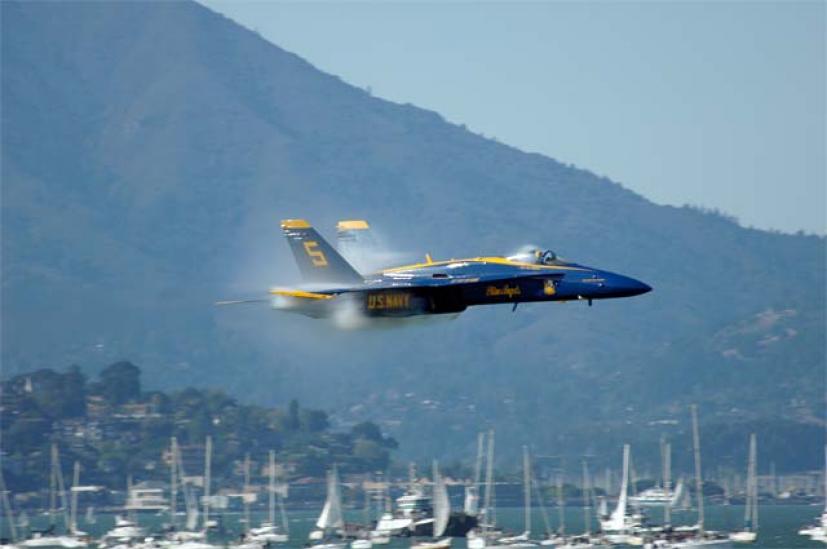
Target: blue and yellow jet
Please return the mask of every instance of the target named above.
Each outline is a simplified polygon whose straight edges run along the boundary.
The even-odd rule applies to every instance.
[[[490,256],[434,261],[428,255],[423,263],[383,269],[375,274],[364,276],[358,272],[305,220],[289,219],[281,222],[281,227],[289,243],[303,279],[309,284],[306,289],[274,288],[270,290],[274,307],[297,312],[314,317],[331,317],[341,304],[368,317],[404,317],[460,313],[470,306],[510,303],[515,309],[519,303],[582,300],[591,304],[593,300],[636,296],[651,291],[651,286],[632,278],[562,260],[549,250],[536,250],[510,257]],[[340,222],[340,230],[368,228],[364,221]]]

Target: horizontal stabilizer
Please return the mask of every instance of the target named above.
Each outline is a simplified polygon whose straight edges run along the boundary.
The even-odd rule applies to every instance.
[[[289,297],[308,299],[323,300],[332,299],[335,295],[329,294],[289,289],[282,289],[274,288],[270,290],[270,294]]]
[[[256,299],[232,300],[218,301],[213,304],[217,306],[233,305],[237,304],[254,303],[268,302],[271,300],[267,298],[262,299],[261,297]]]

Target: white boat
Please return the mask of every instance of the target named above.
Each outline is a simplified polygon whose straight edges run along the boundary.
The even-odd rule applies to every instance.
[[[61,547],[67,549],[81,549],[88,546],[90,539],[89,535],[76,528],[77,492],[73,490],[68,515],[66,513],[66,492],[58,454],[57,445],[53,444],[51,451],[50,506],[49,514],[51,525],[49,530],[45,532],[34,532],[30,538],[19,543],[18,547]],[[60,535],[54,533],[56,509],[56,504],[58,497],[62,502],[64,522],[68,533]],[[79,464],[75,461],[73,487],[79,486]]]
[[[629,502],[635,506],[650,507],[661,507],[666,506],[675,507],[683,496],[685,487],[681,478],[673,491],[663,487],[656,487],[650,488],[641,492],[637,495],[629,498]]]
[[[175,543],[175,542],[166,545],[166,547],[177,549],[217,549],[217,547],[204,541],[194,540],[188,540]]]
[[[600,535],[591,534],[591,525],[592,521],[591,510],[592,492],[591,485],[591,481],[586,461],[583,459],[582,466],[584,505],[584,531],[582,535],[561,536],[550,540],[556,549],[609,549],[612,545]]]
[[[396,499],[396,514],[389,511],[381,515],[374,530],[394,536],[408,535],[421,523],[428,523],[432,521],[432,500],[412,483],[407,492],[403,495]]]
[[[620,492],[616,506],[610,515],[600,520],[601,530],[609,542],[619,544],[623,543],[628,544],[636,541],[637,533],[641,526],[640,516],[630,513],[628,502],[629,463],[630,447],[626,443],[623,448],[623,469]]]
[[[420,542],[415,542],[410,547],[418,549],[449,549],[451,546],[451,538],[442,538],[450,518],[450,502],[446,486],[439,472],[437,462],[433,463],[433,474],[434,480],[432,497],[433,507],[433,530],[432,539]]]
[[[347,543],[334,538],[344,529],[344,522],[342,513],[337,470],[335,466],[327,474],[327,497],[322,511],[316,523],[316,529],[309,536],[310,541],[319,541],[310,547],[317,549],[343,549],[347,548]]]
[[[281,526],[267,522],[263,522],[259,527],[250,529],[247,537],[251,541],[265,543],[286,543],[289,539],[289,535],[285,532]]]
[[[164,495],[164,489],[158,482],[142,482],[130,487],[127,501],[124,508],[130,512],[161,512],[168,510],[168,503]]]
[[[409,486],[404,494],[395,500],[395,511],[389,508],[378,518],[374,531],[377,535],[404,536],[416,535],[417,531],[432,529],[433,517],[433,506],[431,498],[423,492],[422,488],[417,485],[415,472],[412,467],[409,472],[410,480]]]
[[[703,536],[690,538],[683,540],[668,541],[662,545],[653,545],[659,549],[681,549],[704,548],[727,548],[732,546],[731,541],[726,537],[717,537],[705,535]]]
[[[753,432],[750,437],[749,455],[748,462],[747,487],[744,523],[744,529],[738,532],[734,532],[729,535],[729,539],[734,542],[741,543],[751,543],[755,542],[757,538],[758,520],[758,504],[757,481],[757,447],[756,436]]]
[[[739,543],[752,543],[756,541],[757,537],[757,532],[753,531],[741,531],[737,532],[730,533],[729,538],[731,541]]]
[[[49,547],[62,547],[68,549],[77,549],[89,546],[87,542],[70,535],[54,535],[38,533],[34,533],[32,537],[17,544],[18,546],[30,548]]]
[[[656,549],[680,549],[703,548],[718,548],[731,547],[731,541],[728,535],[705,530],[704,525],[704,506],[700,444],[697,414],[697,406],[693,404],[691,410],[694,461],[695,473],[695,488],[698,512],[698,520],[696,525],[686,528],[675,528],[673,534],[651,542],[651,548]]]
[[[825,489],[825,506],[818,522],[814,525],[800,529],[798,533],[801,535],[810,537],[811,540],[823,543],[827,543],[827,445],[825,445],[825,469],[824,473]]]
[[[383,534],[393,536],[401,535],[409,530],[413,524],[413,519],[409,517],[403,517],[394,515],[392,512],[387,512],[382,514],[377,522],[375,530],[378,534]]]
[[[390,544],[391,540],[391,536],[387,533],[380,531],[374,530],[369,533],[369,538],[373,546],[374,545],[386,545]]]
[[[187,476],[176,437],[171,437],[170,502],[168,509],[170,513],[173,530],[166,535],[165,540],[161,541],[160,545],[177,549],[216,549],[207,540],[206,528],[197,530],[200,514],[194,492],[186,480]],[[186,522],[184,529],[176,530],[177,489],[179,484],[184,497]],[[209,493],[209,471],[211,459],[211,439],[207,436],[205,458],[205,490]],[[209,512],[209,497],[204,497],[206,517]]]
[[[531,475],[527,448],[524,447],[524,530],[521,534],[511,535],[506,534],[496,526],[496,515],[494,505],[493,465],[494,451],[494,430],[489,432],[485,479],[485,496],[483,508],[480,513],[479,527],[468,532],[467,547],[471,549],[496,548],[507,547],[513,549],[539,547],[538,543],[530,539],[531,523]]]
[[[644,549],[691,549],[695,548],[716,549],[722,549],[726,547],[732,547],[730,540],[725,536],[707,535],[703,537],[695,537],[683,539],[676,539],[672,540],[666,539],[659,539],[643,544]]]
[[[374,545],[370,539],[358,539],[351,542],[350,547],[352,549],[371,549]]]
[[[147,536],[146,530],[135,523],[119,515],[115,517],[115,527],[105,533],[101,539],[100,544],[106,547],[110,547],[114,545],[131,543],[145,540]]]
[[[281,521],[281,525],[276,525],[276,501],[277,491],[275,481],[275,453],[271,450],[269,454],[268,496],[268,521],[262,522],[259,527],[250,529],[245,539],[254,542],[259,542],[264,544],[287,543],[289,539],[289,525],[286,515],[282,498],[280,492],[278,495],[278,504],[280,512]]]

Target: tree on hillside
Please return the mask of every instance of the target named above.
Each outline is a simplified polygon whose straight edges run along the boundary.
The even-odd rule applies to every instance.
[[[319,410],[301,410],[300,417],[300,424],[303,431],[314,433],[325,431],[329,425],[327,414],[323,411]]]
[[[109,403],[117,405],[136,400],[140,397],[141,392],[140,379],[140,369],[129,361],[120,361],[104,368],[99,377],[100,381],[96,385],[95,389],[97,393],[104,397]]]
[[[71,417],[79,417],[85,415],[85,377],[78,366],[74,365],[64,374],[50,370],[41,370],[34,373],[29,376],[32,388],[31,397],[39,410],[47,416],[57,419]]]
[[[377,443],[382,447],[394,449],[398,447],[397,441],[391,437],[384,437],[381,432],[380,428],[374,423],[369,421],[365,421],[354,426],[351,431],[352,435],[357,439],[361,439]]]
[[[300,421],[299,412],[300,410],[298,401],[294,399],[289,402],[288,411],[286,425],[287,429],[291,431],[299,430],[300,425]]]

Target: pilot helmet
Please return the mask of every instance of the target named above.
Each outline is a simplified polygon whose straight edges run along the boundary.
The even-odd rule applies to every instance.
[[[539,258],[541,263],[547,265],[552,264],[557,258],[556,254],[552,250],[548,249],[540,253]]]

